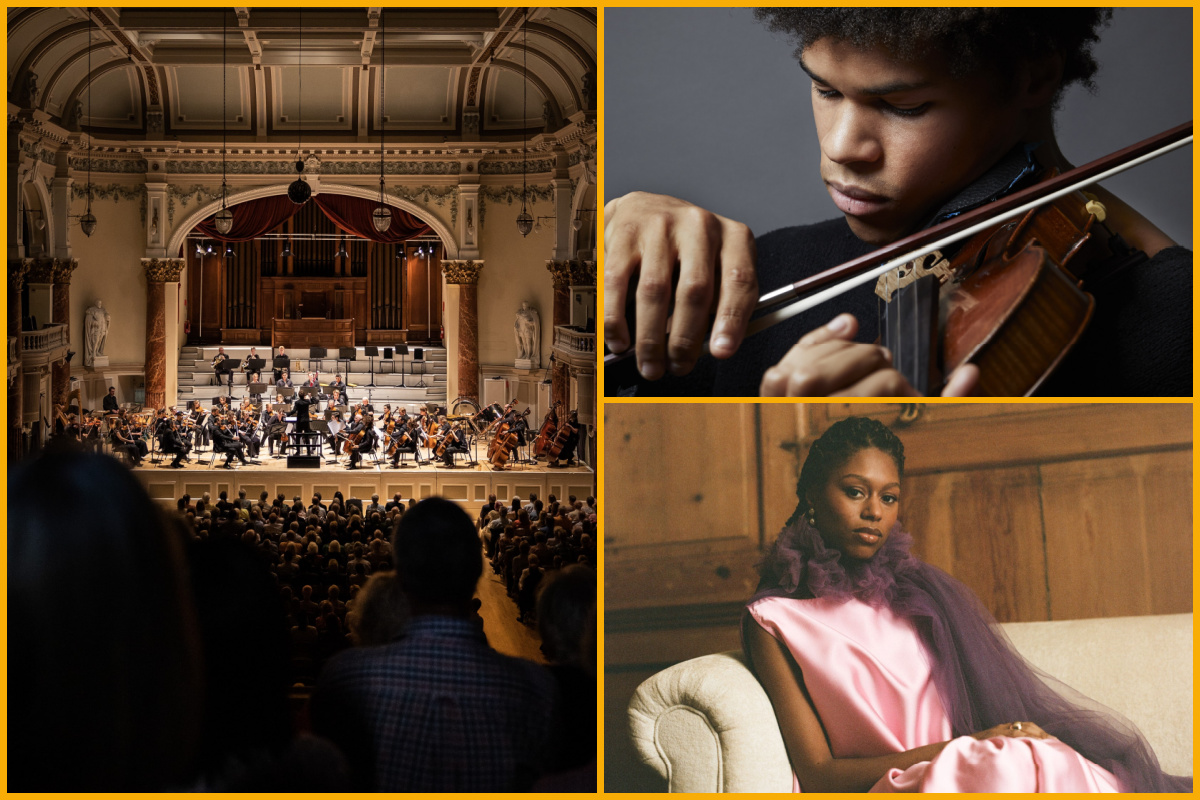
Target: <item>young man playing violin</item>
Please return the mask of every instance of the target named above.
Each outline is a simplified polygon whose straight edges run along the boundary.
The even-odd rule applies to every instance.
[[[893,354],[879,343],[878,304],[874,281],[842,295],[833,305],[790,320],[743,341],[758,295],[843,263],[1038,180],[1032,169],[1071,169],[1054,138],[1054,109],[1063,89],[1076,81],[1087,84],[1098,68],[1089,50],[1110,13],[1096,9],[786,9],[756,12],[772,29],[790,34],[798,44],[797,55],[809,78],[820,153],[820,176],[842,219],[779,230],[755,239],[746,226],[672,197],[635,193],[610,201],[605,210],[605,338],[613,353],[634,347],[637,358],[606,370],[606,394],[817,396],[912,396],[919,393],[893,366]],[[1037,392],[1055,395],[1191,395],[1191,253],[1101,186],[1086,189],[1104,205],[1105,221],[1093,230],[1111,253],[1088,276],[1083,288],[1096,298],[1092,321]],[[979,381],[979,368],[968,363],[945,377],[942,395],[972,395]],[[706,342],[716,359],[699,359]],[[828,320],[814,330],[813,318]]]

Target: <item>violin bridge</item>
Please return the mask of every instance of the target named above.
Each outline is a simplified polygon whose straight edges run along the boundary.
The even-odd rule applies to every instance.
[[[890,303],[896,291],[922,278],[932,275],[937,276],[940,285],[952,280],[953,274],[949,261],[938,250],[901,265],[885,273],[878,278],[874,293],[886,302]]]

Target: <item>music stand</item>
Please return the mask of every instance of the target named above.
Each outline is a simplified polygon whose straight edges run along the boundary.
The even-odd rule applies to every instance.
[[[346,361],[346,368],[342,371],[346,376],[346,383],[349,384],[350,362],[355,361],[357,351],[356,347],[339,347],[339,362]]]
[[[416,347],[413,352],[413,366],[414,370],[417,363],[420,363],[422,367],[421,380],[416,384],[414,388],[425,388],[427,385],[423,379],[426,372],[426,367],[424,357],[424,348]]]
[[[307,397],[316,396],[319,401],[320,394],[319,389],[315,387],[301,387],[299,390],[300,397]]]
[[[250,373],[260,373],[265,366],[266,362],[264,358],[256,357],[257,358],[250,359],[247,364],[247,371]]]
[[[284,387],[282,388],[277,388],[276,390],[277,394],[281,395],[285,400],[292,397],[296,394],[294,387]]]
[[[285,355],[281,356],[277,355],[273,357],[273,374],[276,381],[277,381],[281,378],[282,372],[285,369],[290,371],[290,357]]]
[[[338,437],[346,425],[339,419],[322,420],[322,421],[330,435],[334,438],[334,444],[332,445],[333,455],[332,463],[338,463],[338,456],[340,452]]]
[[[379,357],[379,351],[377,345],[366,345],[364,348],[364,355],[370,359],[370,377],[371,375],[370,385],[374,387],[374,368],[373,364],[374,358]]]
[[[260,396],[266,393],[267,384],[263,383],[252,383],[254,384],[249,384],[248,389],[250,395],[258,394]]]
[[[401,372],[402,380],[401,387],[406,389],[404,374],[404,357],[409,354],[409,347],[405,344],[396,345],[396,354],[400,356],[401,360]]]

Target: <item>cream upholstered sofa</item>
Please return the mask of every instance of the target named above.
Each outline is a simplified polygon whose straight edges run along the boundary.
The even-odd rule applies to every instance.
[[[664,777],[671,792],[791,792],[792,772],[770,701],[739,652],[707,655],[678,664],[652,676],[638,688],[629,706],[631,733],[642,760]],[[1002,626],[1018,651],[1036,666],[1133,721],[1147,737],[1167,773],[1191,775],[1193,746],[1192,614],[1006,624]]]

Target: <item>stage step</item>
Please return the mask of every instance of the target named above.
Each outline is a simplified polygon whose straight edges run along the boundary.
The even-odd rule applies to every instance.
[[[389,402],[392,406],[407,405],[412,412],[425,402],[447,403],[448,354],[445,348],[423,346],[423,365],[414,371],[414,361],[411,356],[388,361],[378,357],[374,359],[374,376],[371,371],[371,359],[367,358],[362,347],[357,348],[355,360],[347,362],[331,358],[322,359],[321,378],[328,379],[340,372],[347,383],[357,385],[349,388],[350,397],[355,402],[368,393],[376,407]],[[228,386],[214,384],[211,360],[217,353],[217,346],[182,346],[178,359],[177,384],[178,401],[181,405],[193,399],[208,405],[217,395],[229,393]],[[294,368],[291,372],[294,385],[302,384],[309,369],[307,350],[291,352]],[[239,370],[234,372],[232,395],[236,403],[246,395],[245,375]],[[249,352],[249,346],[227,346],[224,351],[238,366]],[[258,347],[261,357],[269,358],[270,347]],[[265,371],[266,383],[272,384],[269,364]],[[419,382],[425,382],[425,387],[414,386]],[[398,371],[403,368],[403,377]]]

